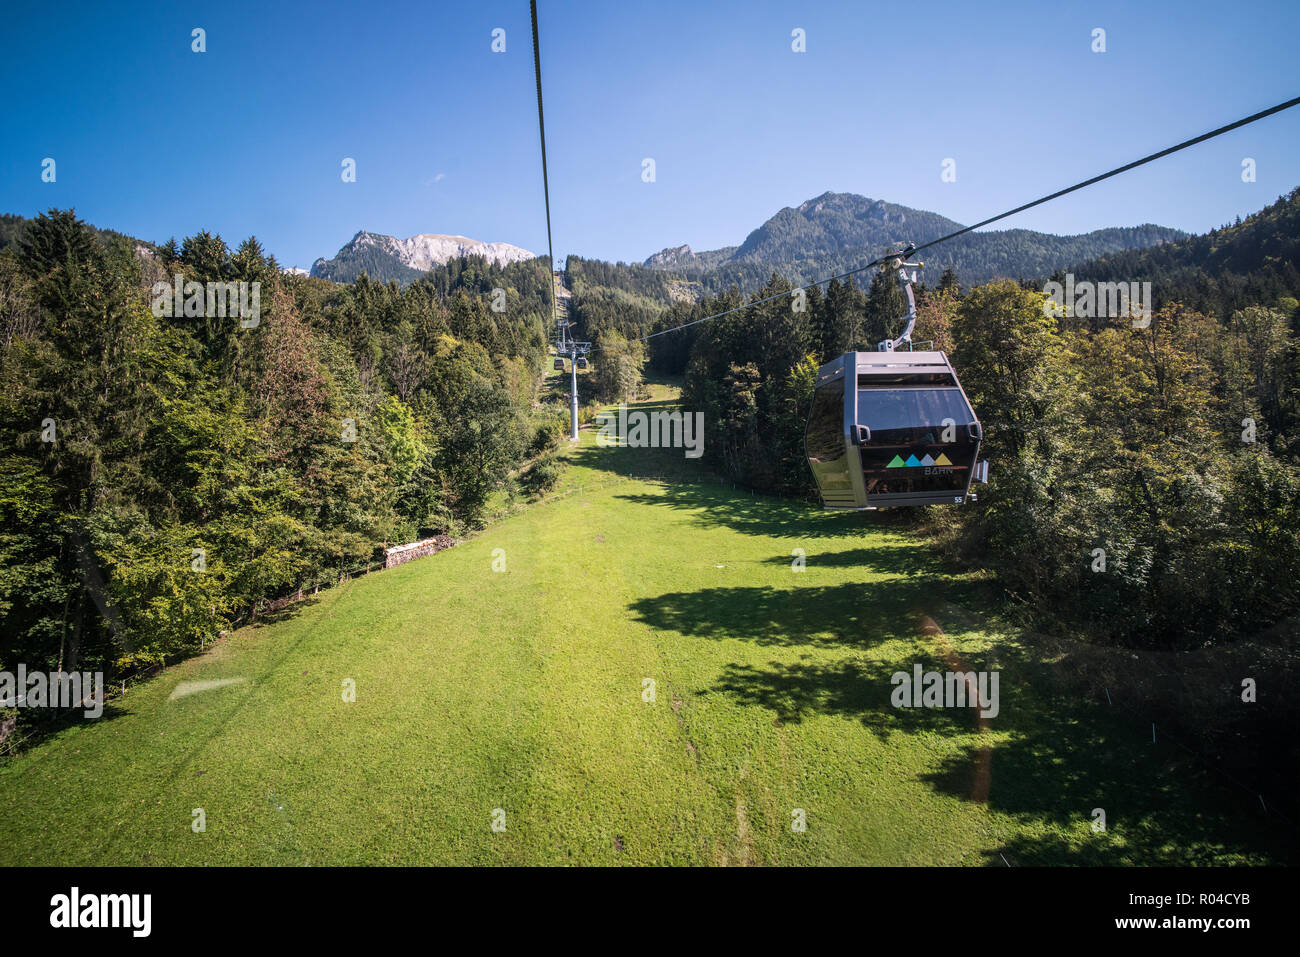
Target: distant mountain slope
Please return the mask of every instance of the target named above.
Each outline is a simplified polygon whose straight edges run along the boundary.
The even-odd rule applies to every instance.
[[[499,266],[534,258],[534,254],[527,250],[504,242],[484,242],[461,236],[437,234],[421,234],[405,239],[360,230],[331,260],[320,258],[312,265],[310,276],[348,283],[364,271],[373,280],[384,282],[395,279],[404,284],[417,278],[435,266],[446,264],[449,260],[478,255]]]
[[[717,250],[695,253],[688,244],[683,246],[664,249],[648,258],[643,265],[650,268],[670,270],[675,271],[684,268],[714,268],[726,261],[734,254],[739,247],[732,246]]]
[[[1300,272],[1296,265],[1300,255],[1300,186],[1271,205],[1235,224],[1151,248],[1111,252],[1095,260],[1074,265],[1071,269],[1077,280],[1108,281],[1152,281],[1155,305],[1176,300],[1206,313],[1225,316],[1237,308],[1260,303],[1278,305],[1283,298],[1300,299]]]
[[[713,292],[737,283],[743,290],[758,286],[774,268],[796,281],[807,281],[858,267],[876,258],[891,245],[909,242],[922,243],[962,228],[960,224],[938,214],[856,195],[827,192],[796,207],[782,209],[750,234],[740,246],[698,253],[685,246],[666,249],[646,259],[645,266],[673,271],[703,282]],[[1145,247],[1187,236],[1178,230],[1148,224],[1135,227],[1114,227],[1076,236],[1062,236],[1021,229],[971,233],[925,253],[926,275],[937,277],[950,265],[964,284],[977,284],[999,276],[1026,277],[1050,274],[1055,269],[1130,248]]]
[[[794,208],[784,208],[751,233],[730,259],[740,262],[789,262],[838,255],[864,247],[883,247],[893,242],[913,241],[919,243],[962,228],[960,224],[939,215],[857,195],[827,192]]]

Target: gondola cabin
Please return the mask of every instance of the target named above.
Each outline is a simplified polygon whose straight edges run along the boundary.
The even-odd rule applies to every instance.
[[[563,358],[556,358],[553,362],[553,368],[555,371],[559,371],[563,372],[565,369],[565,364]]]
[[[941,351],[850,352],[820,368],[806,432],[806,453],[825,507],[833,509],[866,509],[937,504],[962,504],[970,495],[970,483],[987,479],[987,462],[977,461],[983,431],[949,360]]]

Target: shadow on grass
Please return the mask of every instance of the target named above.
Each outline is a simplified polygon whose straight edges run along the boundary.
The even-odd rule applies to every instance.
[[[935,750],[935,760],[918,779],[937,793],[982,804],[1019,822],[1012,838],[991,843],[982,853],[988,865],[1207,865],[1245,862],[1263,864],[1294,863],[1300,856],[1296,831],[1276,816],[1265,817],[1252,795],[1227,787],[1170,744],[1159,748],[1130,724],[1088,700],[1044,697],[1024,682],[1022,663],[998,648],[997,668],[1001,678],[999,713],[986,723],[997,739],[978,734],[976,713],[970,708],[897,708],[891,703],[892,675],[919,663],[924,670],[950,668],[932,650],[920,650],[896,661],[770,661],[765,665],[727,664],[706,695],[721,694],[744,706],[763,708],[781,724],[796,724],[827,714],[852,719],[884,741],[900,735],[914,740],[899,746]],[[1096,807],[1105,811],[1107,831],[1099,833],[1091,829]],[[989,667],[986,662],[966,661],[965,668]],[[957,738],[955,750],[941,742]]]
[[[951,653],[923,640],[900,661],[870,660],[854,652],[891,639],[919,638],[918,611],[965,606],[991,621],[1006,607],[976,583],[948,578],[925,545],[865,546],[818,554],[815,541],[850,537],[858,530],[891,528],[888,514],[825,512],[810,504],[748,494],[689,462],[683,463],[678,450],[584,449],[583,465],[624,474],[682,478],[660,490],[618,496],[633,503],[685,511],[699,527],[719,527],[806,544],[808,568],[861,568],[864,572],[896,576],[888,580],[831,586],[713,588],[640,599],[628,607],[637,619],[653,628],[716,640],[728,639],[793,650],[802,646],[846,653],[838,660],[812,659],[727,664],[706,692],[770,714],[779,724],[798,724],[826,714],[853,720],[879,737],[915,736],[915,746],[936,751],[920,781],[937,793],[979,802],[1018,823],[996,829],[1009,837],[990,836],[983,853],[987,864],[1188,865],[1239,863],[1290,863],[1300,860],[1300,831],[1276,814],[1266,816],[1254,795],[1230,786],[1170,743],[1152,744],[1148,729],[1060,679],[1087,662],[1082,656],[942,614],[955,632],[973,630],[996,640],[988,652],[964,653],[963,670],[998,669],[1001,712],[986,725],[993,735],[979,735],[972,709],[901,709],[891,705],[892,675],[920,663],[925,670],[950,671]],[[1105,809],[1108,829],[1097,833],[1092,827],[1094,808]],[[763,561],[774,566],[792,561],[780,553]]]
[[[568,457],[569,464],[626,477],[656,477],[687,483],[716,483],[720,480],[698,459],[686,458],[684,448],[646,448],[617,445],[592,444],[573,449]],[[672,402],[638,403],[636,410],[650,411],[675,407]],[[601,424],[594,422],[584,427],[599,437]]]
[[[115,699],[110,698],[105,703],[101,714],[96,717],[86,717],[84,708],[76,707],[69,709],[36,708],[20,709],[17,714],[18,722],[8,737],[0,741],[0,758],[11,757],[27,752],[73,728],[82,728],[102,722],[106,723],[134,713],[128,709],[114,703]]]
[[[916,739],[902,746],[933,750],[934,758],[918,779],[939,794],[980,803],[1019,822],[1010,839],[992,840],[983,852],[987,864],[1187,865],[1294,862],[1298,857],[1297,831],[1277,816],[1265,817],[1252,795],[1227,787],[1174,745],[1155,746],[1132,721],[1077,692],[1058,690],[1051,672],[1071,665],[1033,641],[1006,635],[986,650],[971,651],[960,642],[920,633],[924,610],[981,608],[990,598],[978,583],[930,574],[926,557],[905,547],[898,550],[902,565],[892,561],[893,549],[854,549],[817,558],[834,567],[861,566],[892,573],[911,568],[912,577],[829,586],[711,588],[641,599],[628,606],[635,618],[652,627],[685,635],[791,649],[803,646],[847,653],[833,662],[805,654],[796,660],[728,664],[704,693],[770,713],[777,724],[798,724],[826,714],[855,721],[883,740],[899,735]],[[999,713],[986,721],[990,736],[981,735],[972,708],[897,708],[890,702],[895,672],[910,673],[916,663],[928,671],[997,669],[1000,678]],[[917,640],[899,660],[875,660],[853,653],[892,639]],[[1094,808],[1105,809],[1108,830],[1096,833],[1091,826]]]
[[[618,495],[623,501],[695,512],[693,521],[701,527],[724,527],[745,534],[796,540],[843,537],[861,533],[874,527],[871,513],[827,512],[812,504],[749,493],[728,485],[688,484],[667,486],[660,494],[632,493]]]
[[[1296,830],[1278,817],[1266,817],[1254,796],[1228,786],[1175,746],[1155,744],[1147,733],[1093,702],[1060,696],[1046,698],[1022,692],[1015,702],[1005,701],[1002,716],[990,723],[1011,736],[991,747],[986,807],[1026,822],[1072,829],[1072,841],[1054,832],[1023,832],[985,851],[986,864],[995,865],[1199,865],[1295,863],[1300,852]],[[972,770],[980,759],[979,744],[964,744],[959,752],[948,756],[921,778],[939,793],[968,797]],[[1003,663],[1003,678],[1017,679],[1017,663]],[[1105,813],[1105,831],[1094,831],[1095,808]]]
[[[714,639],[735,639],[773,646],[834,645],[855,648],[895,638],[916,637],[916,611],[955,594],[969,598],[970,585],[936,576],[918,576],[869,582],[821,586],[795,585],[785,589],[766,586],[705,588],[697,591],[670,593],[634,601],[628,608],[637,620],[653,628]]]
[[[286,621],[294,618],[318,604],[321,599],[321,593],[304,593],[303,598],[289,603],[272,611],[263,611],[251,620],[236,626],[235,630],[247,627],[255,629],[260,629]],[[333,583],[325,587],[325,592],[332,588],[337,588],[341,583]],[[380,569],[371,574],[381,574],[386,569]]]
[[[566,458],[571,465],[630,478],[658,479],[669,483],[660,494],[630,494],[619,496],[626,501],[698,512],[695,521],[702,526],[727,527],[746,534],[791,538],[836,537],[874,528],[888,529],[900,525],[900,509],[878,512],[824,511],[815,496],[804,498],[763,493],[747,489],[712,471],[702,460],[686,458],[684,448],[638,448],[616,445],[588,445],[573,450]],[[641,402],[630,408],[641,412],[671,411],[680,407],[674,398]]]
[[[969,709],[895,708],[889,699],[895,687],[890,678],[898,671],[910,672],[915,661],[928,670],[942,667],[936,658],[920,655],[903,662],[864,662],[859,660],[828,663],[805,660],[784,663],[773,661],[764,666],[728,664],[708,693],[725,695],[740,703],[770,710],[780,724],[798,724],[816,715],[837,715],[855,720],[885,740],[895,733],[960,735],[975,731],[974,713]]]
[[[832,552],[807,551],[805,555],[806,565],[809,569],[822,568],[859,568],[866,572],[905,576],[923,575],[936,576],[942,573],[941,563],[929,547],[918,542],[908,544],[892,543],[888,545],[865,547]],[[763,560],[765,564],[780,565],[790,565],[793,560],[792,556],[777,555]]]

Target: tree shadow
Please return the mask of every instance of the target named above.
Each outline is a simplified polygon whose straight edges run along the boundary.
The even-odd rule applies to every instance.
[[[723,527],[745,534],[796,540],[846,537],[861,533],[877,524],[870,512],[832,512],[822,510],[812,504],[734,489],[729,483],[712,485],[702,483],[668,486],[660,494],[630,493],[617,496],[625,501],[696,513],[691,520],[699,527]]]
[[[570,464],[595,471],[602,471],[628,478],[635,477],[662,478],[691,484],[718,483],[719,479],[697,458],[686,458],[686,448],[651,448],[612,444],[608,445],[594,444],[573,448],[566,459]],[[634,410],[650,412],[675,410],[675,403],[668,401],[637,403]],[[586,427],[598,436],[597,442],[606,441],[600,438],[601,423],[595,422]]]
[[[628,607],[635,619],[655,629],[720,640],[731,638],[762,645],[782,646],[811,645],[860,647],[896,638],[916,638],[916,611],[956,591],[963,594],[970,586],[937,576],[919,576],[825,586],[793,585],[785,589],[767,586],[705,588],[697,591],[669,593],[632,602]]]
[[[805,558],[807,568],[859,568],[867,572],[902,576],[925,575],[935,576],[942,573],[941,563],[928,546],[919,543],[895,544],[857,548],[831,552],[806,551]],[[781,565],[791,565],[793,556],[777,555],[763,560],[764,564]]]
[[[1072,829],[1073,840],[1063,840],[1059,833],[1025,832],[986,851],[986,863],[1020,865],[1069,864],[1090,865],[1221,865],[1235,863],[1290,863],[1298,859],[1297,830],[1278,817],[1266,818],[1255,796],[1229,786],[1172,743],[1159,744],[1146,732],[1092,701],[1060,695],[1043,696],[1039,687],[1036,694],[1018,696],[1023,705],[1006,706],[994,725],[1011,734],[990,747],[986,807],[1023,820]],[[978,745],[966,745],[922,778],[938,792],[961,797],[969,796],[971,773],[980,758]],[[1095,809],[1105,813],[1105,831],[1094,830]],[[1003,675],[1014,674],[1017,665],[1003,666]]]
[[[884,740],[896,733],[917,734],[927,733],[966,734],[976,730],[973,710],[896,707],[890,701],[896,686],[891,678],[900,671],[910,675],[914,664],[919,662],[925,670],[942,669],[942,663],[931,655],[919,655],[895,662],[857,660],[825,663],[808,660],[807,656],[797,662],[772,661],[763,667],[740,664],[727,665],[706,695],[724,695],[741,704],[760,707],[773,713],[780,724],[797,724],[817,715],[838,715],[856,720]]]
[[[276,609],[259,612],[256,617],[235,626],[231,631],[245,628],[260,629],[292,619],[309,610],[320,602],[321,594],[304,592],[303,598],[291,601]],[[340,583],[336,582],[325,586],[325,590],[338,587]],[[371,574],[377,574],[387,570],[381,567]]]
[[[711,470],[701,459],[687,459],[683,448],[637,448],[615,445],[585,445],[570,452],[566,460],[574,466],[635,479],[657,479],[671,483],[659,494],[634,493],[618,496],[626,501],[697,512],[694,522],[701,527],[727,527],[745,534],[804,539],[853,535],[867,529],[894,529],[905,523],[898,509],[882,511],[834,511],[822,509],[814,496],[785,495],[748,489]],[[640,402],[629,408],[638,411],[669,411],[679,408],[675,399]]]
[[[1024,823],[1013,838],[992,843],[983,853],[988,865],[1220,865],[1234,863],[1290,863],[1300,858],[1298,831],[1277,815],[1265,816],[1254,795],[1229,786],[1172,743],[1156,744],[1129,720],[1087,697],[1053,691],[1043,669],[1060,665],[1039,660],[1033,647],[1008,641],[962,659],[961,670],[997,669],[1000,678],[999,713],[983,723],[992,734],[983,735],[973,708],[899,708],[892,703],[893,675],[920,664],[923,670],[953,671],[954,663],[935,643],[893,661],[870,661],[855,657],[827,663],[804,656],[798,660],[726,665],[705,695],[722,695],[743,706],[762,708],[783,724],[797,724],[824,714],[854,720],[884,741],[897,734],[962,738],[953,752],[937,755],[931,769],[917,778],[938,793],[977,803]],[[1106,812],[1106,831],[1091,828],[1096,807]]]
[[[1060,644],[988,626],[984,611],[992,596],[979,582],[930,574],[932,566],[919,546],[907,561],[915,574],[868,583],[710,588],[640,599],[628,605],[633,617],[651,627],[684,635],[790,649],[843,650],[833,661],[807,653],[793,660],[726,664],[704,693],[770,713],[778,724],[797,724],[825,714],[853,720],[883,740],[896,735],[955,739],[917,779],[938,793],[981,804],[1021,823],[1010,839],[991,839],[983,854],[988,865],[1189,865],[1290,862],[1300,858],[1299,832],[1276,814],[1265,817],[1254,795],[1228,786],[1171,741],[1153,745],[1150,734],[1127,716],[1060,680],[1061,672],[1081,667],[1086,648],[1063,652]],[[918,663],[924,671],[998,671],[998,714],[981,722],[974,708],[900,708],[892,703],[896,672],[910,673]],[[858,548],[818,558],[829,565],[897,571],[892,549]],[[859,653],[890,640],[914,641],[896,661]],[[1093,809],[1105,810],[1107,830],[1093,831]],[[925,612],[939,614],[952,630],[946,637]],[[968,630],[981,633],[978,644],[960,640]]]
[[[1006,840],[991,836],[983,857],[988,865],[1193,865],[1239,863],[1289,863],[1300,859],[1300,831],[1276,814],[1265,815],[1256,796],[1228,785],[1172,743],[1151,744],[1150,731],[1079,686],[1078,675],[1096,670],[1088,656],[1099,649],[1069,649],[997,626],[987,627],[1007,605],[977,582],[943,576],[943,563],[922,544],[855,548],[822,554],[807,546],[807,567],[852,568],[893,576],[885,580],[826,586],[712,588],[639,599],[628,607],[639,622],[679,634],[783,648],[844,649],[846,656],[831,663],[805,655],[798,660],[726,665],[705,693],[764,710],[781,723],[799,723],[823,714],[852,719],[883,739],[897,734],[966,738],[944,752],[919,779],[937,793],[978,802],[1025,825]],[[802,503],[745,493],[700,470],[693,480],[651,492],[620,495],[625,501],[690,512],[693,524],[788,540],[793,545],[890,525],[874,513],[828,513]],[[1000,677],[1000,712],[985,725],[993,734],[979,734],[973,709],[894,708],[892,675],[920,663],[925,670],[951,671],[952,651],[921,642],[905,660],[881,661],[849,654],[892,639],[919,639],[918,614],[933,609],[957,632],[981,632],[980,652],[961,641],[962,670],[998,669]],[[591,467],[613,468],[603,450],[592,450]],[[1107,830],[1092,829],[1094,808],[1106,811]],[[792,556],[774,555],[763,563],[788,564]]]
[[[108,722],[133,714],[131,710],[116,704],[114,698],[108,698],[104,703],[102,713],[96,717],[85,716],[85,708],[42,708],[18,709],[16,717],[20,721],[8,737],[0,743],[0,758],[25,753],[50,740],[60,737],[71,729],[79,729],[101,722]]]

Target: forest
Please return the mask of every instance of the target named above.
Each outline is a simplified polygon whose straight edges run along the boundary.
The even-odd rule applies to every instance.
[[[405,286],[372,283],[364,274],[348,285],[283,273],[254,237],[233,248],[206,231],[155,247],[91,228],[70,210],[52,210],[25,223],[5,222],[11,234],[0,256],[0,660],[26,662],[29,668],[104,670],[110,683],[190,653],[226,629],[247,621],[275,597],[331,583],[382,556],[381,548],[435,533],[459,536],[481,525],[493,504],[539,491],[556,478],[550,454],[562,435],[562,405],[538,401],[552,310],[549,263],[543,259],[499,268],[481,259],[456,260]],[[158,318],[150,308],[152,285],[180,274],[187,281],[260,282],[261,319],[253,329],[234,317]]]

